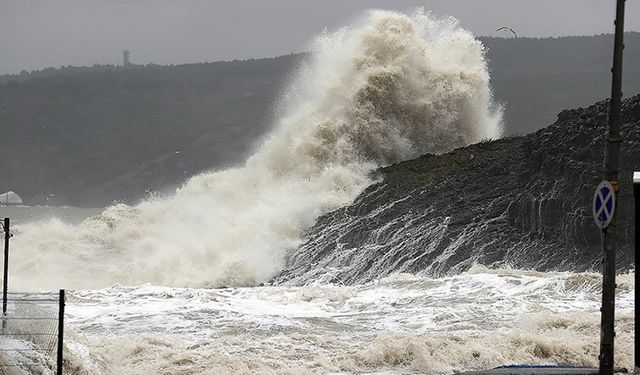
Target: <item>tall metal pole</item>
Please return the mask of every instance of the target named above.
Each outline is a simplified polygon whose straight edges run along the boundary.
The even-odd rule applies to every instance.
[[[59,305],[58,328],[58,338],[57,355],[57,359],[56,368],[57,370],[56,375],[63,375],[63,359],[64,337],[64,330],[65,290],[61,289],[59,292]]]
[[[8,194],[10,190],[10,186],[9,173],[8,168],[5,173],[6,180],[7,182],[7,186],[5,196],[5,200],[7,205],[9,205],[9,198]]]
[[[4,261],[3,284],[3,316],[6,315],[7,309],[7,300],[8,278],[8,265],[9,251],[10,229],[10,218],[4,218],[4,222],[3,226],[4,230]]]
[[[609,227],[602,230],[603,263],[603,281],[601,327],[599,370],[600,375],[613,375],[614,359],[614,346],[615,292],[617,236],[617,212],[614,216]],[[617,0],[616,12],[614,46],[614,55],[612,73],[612,87],[608,118],[609,126],[605,164],[605,179],[612,183],[617,202],[619,186],[618,179],[621,140],[620,133],[620,127],[622,88],[622,70],[624,19],[625,0]]]
[[[635,274],[634,278],[636,287],[634,289],[634,325],[635,329],[634,344],[635,369],[634,373],[638,374],[640,369],[640,339],[638,335],[640,320],[640,315],[638,307],[638,301],[640,301],[640,291],[637,286],[640,286],[640,272],[638,272],[638,266],[640,262],[639,257],[640,259],[640,172],[634,172],[633,180],[635,208],[634,207],[635,216],[634,222],[635,232],[634,238],[635,246]]]

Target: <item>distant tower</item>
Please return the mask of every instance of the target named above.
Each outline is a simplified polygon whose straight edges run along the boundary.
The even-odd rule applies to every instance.
[[[125,49],[125,50],[122,51],[123,57],[123,66],[126,67],[131,65],[131,63],[129,59],[130,51]]]

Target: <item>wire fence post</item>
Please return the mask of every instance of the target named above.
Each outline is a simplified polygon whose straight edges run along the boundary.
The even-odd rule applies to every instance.
[[[9,250],[10,228],[10,218],[4,218],[4,222],[3,226],[4,232],[4,256],[3,291],[3,315],[6,315],[7,307],[7,300],[8,278],[8,260]]]
[[[64,320],[65,298],[65,290],[61,289],[59,292],[59,303],[58,326],[58,334],[57,357],[57,370],[56,375],[63,375],[63,358],[64,336]]]
[[[2,329],[4,330],[6,326],[6,319],[5,319],[7,311],[7,301],[8,279],[8,261],[9,251],[10,229],[10,218],[4,218],[3,228],[4,232],[4,261],[3,284],[3,316]]]

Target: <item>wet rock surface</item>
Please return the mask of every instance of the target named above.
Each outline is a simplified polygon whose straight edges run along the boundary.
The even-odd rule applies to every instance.
[[[351,283],[367,281],[397,272],[408,272],[437,276],[462,272],[474,264],[544,270],[599,270],[601,261],[600,234],[592,220],[591,203],[594,189],[602,179],[607,129],[607,102],[603,101],[589,107],[562,111],[555,123],[532,134],[479,143],[441,155],[425,155],[419,158],[389,166],[378,171],[378,181],[363,192],[352,204],[320,217],[303,244],[290,254],[285,270],[273,282],[299,284],[313,281]],[[631,269],[633,260],[633,198],[631,181],[633,170],[640,169],[640,95],[625,100],[623,105],[622,152],[620,176],[618,269]]]

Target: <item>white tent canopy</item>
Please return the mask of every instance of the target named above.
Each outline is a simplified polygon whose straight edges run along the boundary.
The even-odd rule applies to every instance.
[[[14,192],[13,191],[9,191],[0,194],[0,204],[22,204],[23,202],[20,196]]]

